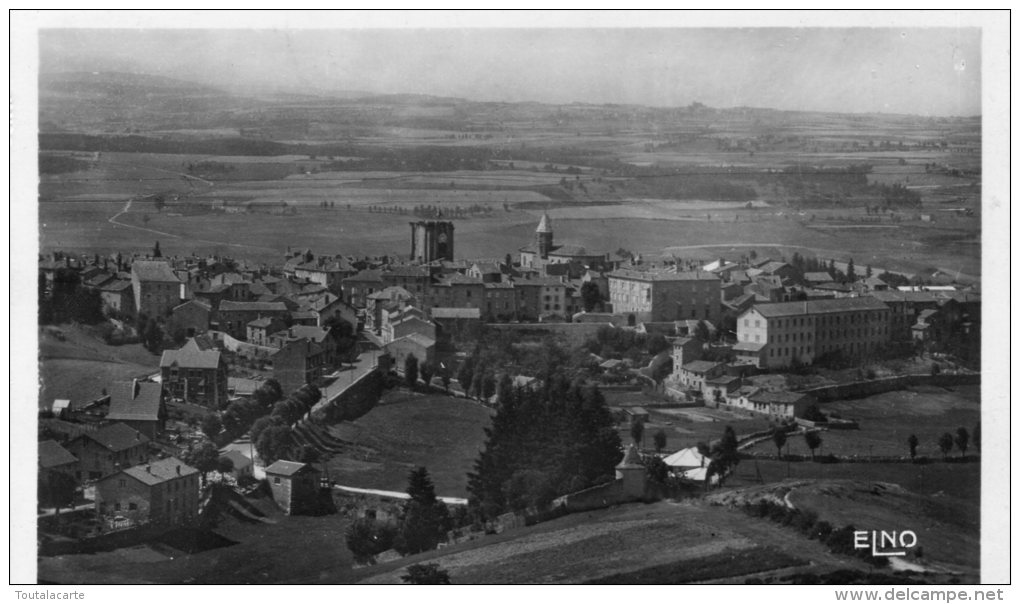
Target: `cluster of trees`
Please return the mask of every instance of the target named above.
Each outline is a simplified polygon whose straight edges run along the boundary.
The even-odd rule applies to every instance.
[[[390,549],[394,549],[405,556],[435,549],[446,539],[447,532],[454,528],[455,521],[445,503],[437,498],[433,483],[425,467],[417,467],[409,473],[407,493],[410,498],[403,504],[396,520],[380,521],[370,517],[358,519],[349,526],[345,536],[347,546],[358,561],[364,563],[373,561],[375,556]]]
[[[538,343],[522,342],[516,332],[483,331],[478,340],[478,344],[457,370],[455,377],[469,395],[479,397],[491,397],[501,387],[507,387],[510,375],[523,375],[535,377],[547,384],[555,375],[569,380],[575,377],[583,363],[568,350],[556,342],[548,339]],[[437,373],[446,380],[444,370]]]
[[[254,419],[250,429],[250,436],[261,459],[267,465],[279,459],[287,457],[295,457],[294,444],[291,425],[301,419],[321,399],[321,392],[315,385],[305,385],[292,393],[286,398],[275,403],[270,413]]]
[[[960,452],[960,456],[964,457],[970,445],[973,445],[975,449],[980,449],[980,423],[978,423],[972,432],[968,432],[965,427],[959,427],[956,431],[955,435],[949,432],[945,432],[938,438],[937,443],[944,460],[947,460],[949,455],[955,446]],[[907,442],[910,454],[912,460],[916,458],[919,441],[915,434],[911,434],[908,438]]]
[[[55,271],[52,290],[48,291],[47,283],[44,276],[40,274],[38,284],[39,306],[39,325],[56,324],[72,321],[93,325],[105,321],[102,299],[99,292],[82,286],[80,276],[77,272],[69,268],[62,268]]]
[[[546,507],[558,496],[612,480],[615,466],[621,458],[621,442],[603,397],[596,387],[572,383],[561,377],[555,377],[540,391],[512,389],[504,394],[490,427],[486,429],[486,444],[468,477],[469,503],[475,512],[486,518],[492,518],[507,511]]]
[[[589,340],[585,345],[587,351],[608,359],[615,359],[626,358],[638,363],[645,363],[652,357],[662,352],[670,349],[670,344],[662,334],[649,335],[609,326],[603,326],[597,331],[595,337]],[[708,331],[707,325],[703,325],[706,335]],[[707,336],[703,339],[708,340]]]
[[[484,147],[417,146],[402,148],[357,148],[358,158],[342,159],[323,165],[322,169],[329,171],[393,171],[426,172],[465,170],[485,170],[495,155],[494,150]]]
[[[271,413],[276,405],[283,397],[282,387],[277,380],[271,378],[262,383],[254,392],[250,399],[240,399],[229,403],[219,412],[210,413],[203,419],[201,424],[203,432],[211,438],[216,438],[221,432],[225,431],[231,440],[240,436],[250,429],[258,419]]]

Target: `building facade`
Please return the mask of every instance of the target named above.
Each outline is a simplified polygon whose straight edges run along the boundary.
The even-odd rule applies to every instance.
[[[227,366],[225,360],[219,351],[206,347],[195,338],[190,338],[181,349],[163,351],[160,364],[162,383],[168,396],[185,402],[202,405],[214,409],[220,408],[227,400]]]
[[[199,471],[185,464],[174,456],[164,459],[134,466],[108,476],[97,482],[95,490],[95,509],[100,517],[122,517],[136,525],[151,523],[171,525],[181,525],[193,522],[198,519],[199,497]]]
[[[183,296],[183,284],[170,267],[166,261],[136,260],[131,264],[131,280],[134,298],[138,312],[152,318],[162,317],[166,315],[176,306],[180,303]]]
[[[683,272],[661,271],[640,271],[628,269],[620,269],[609,274],[609,299],[614,313],[633,314],[637,322],[687,320],[704,320],[717,324],[721,317],[720,279],[715,275],[704,271]]]
[[[886,305],[872,297],[801,301],[756,305],[738,317],[736,351],[752,350],[758,367],[781,368],[797,364],[810,365],[823,355],[840,355],[850,358],[862,358],[890,342],[890,310]]]
[[[410,222],[411,230],[411,252],[410,256],[412,261],[421,264],[428,264],[438,260],[452,261],[454,257],[454,223],[447,221],[429,221]]]

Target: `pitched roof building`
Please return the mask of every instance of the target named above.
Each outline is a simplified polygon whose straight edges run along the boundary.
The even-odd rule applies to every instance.
[[[164,430],[167,413],[163,398],[163,389],[161,384],[153,382],[143,382],[136,380],[130,382],[116,382],[112,384],[110,394],[111,400],[107,420],[121,422],[135,429],[153,439]]]

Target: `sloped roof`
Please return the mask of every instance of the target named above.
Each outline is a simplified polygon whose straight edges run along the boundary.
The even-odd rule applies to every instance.
[[[131,282],[128,280],[118,278],[106,283],[100,287],[100,291],[122,291],[131,288]]]
[[[772,273],[785,267],[791,266],[785,262],[779,261],[771,261],[766,264],[759,267],[763,272],[768,273]]]
[[[235,470],[253,465],[252,461],[250,458],[239,451],[233,449],[222,453],[219,456],[220,459],[230,459]]]
[[[394,340],[390,343],[395,343],[407,341],[412,342],[422,347],[427,348],[434,346],[436,342],[434,339],[423,334],[417,333],[413,333]]]
[[[365,269],[343,280],[343,282],[365,281],[382,283],[382,271],[378,269]]]
[[[543,211],[543,214],[538,225],[536,229],[536,233],[552,233],[551,221],[547,213]]]
[[[165,482],[173,479],[198,473],[198,470],[171,456],[167,458],[149,463],[137,465],[124,470],[122,472],[150,486]]]
[[[131,270],[132,274],[138,277],[139,281],[160,282],[167,282],[180,283],[179,279],[169,266],[167,262],[161,261],[136,260],[132,263]]]
[[[406,289],[400,286],[389,286],[379,291],[369,295],[367,299],[380,300],[405,300],[415,297],[412,293]]]
[[[111,403],[106,419],[113,421],[119,420],[150,421],[158,421],[162,399],[162,385],[154,382],[137,382],[137,396],[135,392],[135,382],[115,382],[111,388]]]
[[[873,296],[810,300],[804,301],[756,304],[752,310],[756,310],[763,316],[769,318],[792,316],[807,314],[820,314],[836,312],[878,310],[888,310],[887,306]]]
[[[228,389],[233,389],[235,393],[239,396],[252,393],[260,387],[263,383],[262,381],[253,379],[234,377],[228,377]]]
[[[222,312],[239,311],[262,312],[286,312],[288,307],[282,302],[241,301],[224,300],[220,302],[219,311]]]
[[[90,438],[99,444],[114,452],[119,452],[149,441],[148,437],[123,423],[118,422],[108,426],[101,428],[95,432],[82,434],[85,437]]]
[[[204,300],[196,299],[192,299],[176,306],[172,310],[175,312],[186,307],[193,306],[197,306],[206,311],[211,313],[211,305]]]
[[[45,469],[76,463],[78,459],[54,440],[45,440],[38,443],[38,463],[39,467]]]
[[[160,362],[160,367],[170,367],[175,364],[181,368],[214,369],[220,365],[221,356],[219,351],[202,349],[194,337],[188,340],[182,348],[175,350],[164,350]]]
[[[722,364],[714,361],[696,360],[682,365],[683,370],[695,373],[705,373]]]
[[[774,391],[762,390],[748,397],[749,401],[763,403],[787,403],[785,404],[795,403],[807,399],[811,399],[810,395],[798,392],[782,391]]]
[[[300,325],[294,325],[291,327],[271,334],[270,337],[288,340],[292,340],[307,339],[320,344],[329,334],[329,329],[316,326]]]
[[[674,468],[697,468],[706,467],[710,460],[699,453],[696,447],[690,447],[676,452],[663,459],[664,463],[668,466]]]
[[[434,319],[481,319],[481,310],[478,308],[460,308],[439,307],[430,309],[430,316]]]
[[[247,326],[255,328],[266,328],[271,326],[274,322],[274,318],[270,317],[263,317],[248,322]]]
[[[483,285],[483,281],[479,278],[471,277],[458,273],[454,273],[442,278],[446,285]]]
[[[265,474],[270,474],[286,476],[291,476],[309,470],[315,470],[308,464],[283,460],[278,460],[265,469]]]
[[[753,342],[741,341],[733,346],[733,350],[739,352],[743,351],[752,352],[758,352],[763,349],[766,345],[766,343],[760,342]]]
[[[707,281],[720,281],[719,277],[711,272],[703,271],[674,272],[672,271],[641,271],[630,269],[619,269],[608,274],[608,276],[612,278],[626,279],[644,281],[690,281],[694,280]]]

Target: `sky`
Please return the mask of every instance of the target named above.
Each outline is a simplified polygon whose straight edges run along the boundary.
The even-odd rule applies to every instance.
[[[338,21],[335,29],[268,28],[246,29],[91,29],[48,28],[39,30],[40,71],[127,71],[161,75],[235,89],[256,87],[314,91],[351,90],[384,93],[414,93],[492,101],[619,103],[659,106],[685,106],[696,101],[715,107],[748,106],[792,110],[905,113],[923,115],[979,115],[981,111],[981,29],[976,27],[908,27],[844,28],[823,27],[715,28],[654,27],[502,28],[459,27],[347,29]]]

